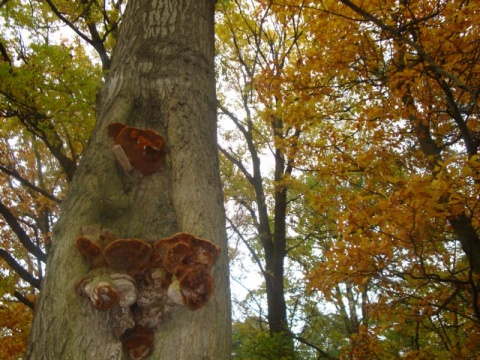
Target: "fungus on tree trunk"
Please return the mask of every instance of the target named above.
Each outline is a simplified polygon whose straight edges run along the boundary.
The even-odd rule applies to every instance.
[[[75,244],[76,249],[86,258],[90,265],[90,269],[97,269],[105,266],[105,260],[102,252],[105,247],[115,239],[115,235],[109,230],[96,225],[91,225],[82,227],[80,236],[76,239]]]
[[[110,320],[113,333],[122,343],[125,351],[130,359],[137,360],[146,358],[153,350],[153,329],[165,320],[165,316],[183,306],[195,311],[207,303],[214,290],[214,282],[211,269],[220,254],[220,247],[207,240],[200,239],[188,233],[179,233],[169,238],[156,241],[153,247],[148,243],[140,239],[131,238],[117,239],[113,233],[98,226],[90,226],[84,228],[75,242],[76,249],[86,258],[90,265],[89,273],[81,279],[77,286],[78,293],[90,299],[91,304],[98,310],[103,311],[110,310]]]
[[[93,271],[80,281],[77,286],[77,292],[81,295],[89,298],[92,305],[95,309],[102,311],[108,310],[119,303],[119,295],[114,285],[111,281],[110,276],[102,271],[102,272]]]
[[[155,242],[154,247],[155,251],[159,254],[162,260],[162,264],[168,272],[174,276],[168,290],[168,294],[171,299],[177,303],[181,303],[191,310],[197,310],[206,304],[213,293],[214,287],[214,282],[211,270],[213,265],[220,255],[220,247],[207,240],[197,238],[191,234],[185,233],[178,233],[170,238],[159,240]]]
[[[148,265],[150,257],[152,253],[152,249],[151,245],[139,239],[132,238],[134,239],[119,239],[112,242],[104,248],[103,253],[104,258],[110,269],[116,272],[125,273],[134,276],[142,273]]]
[[[121,341],[124,349],[128,355],[130,359],[134,360],[138,360],[143,359],[150,355],[154,348],[154,335],[152,329],[144,326],[136,325],[135,327],[126,330],[121,337]]]
[[[115,146],[114,150],[114,154],[117,160],[127,172],[130,172],[132,167],[138,170],[142,175],[147,176],[151,175],[158,171],[165,162],[166,150],[166,144],[164,139],[160,134],[148,129],[142,129],[133,127],[129,127],[120,123],[111,123],[108,128],[108,135],[113,138]]]
[[[153,249],[149,244],[137,239],[121,239],[115,240],[115,235],[111,232],[98,226],[90,226],[82,229],[82,234],[75,240],[75,248],[90,262],[90,272],[77,284],[77,292],[90,299],[91,303],[97,310],[106,311],[117,305],[127,308],[136,302],[138,293],[133,275],[141,274],[147,265]]]

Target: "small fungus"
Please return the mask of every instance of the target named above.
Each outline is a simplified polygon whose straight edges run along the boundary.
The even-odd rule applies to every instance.
[[[135,327],[126,330],[121,337],[122,344],[125,351],[128,355],[131,360],[139,360],[144,359],[150,355],[153,350],[154,346],[154,335],[152,329],[144,326],[136,325]]]
[[[130,165],[139,171],[142,175],[146,176],[151,175],[158,171],[165,161],[166,151],[166,144],[164,138],[159,134],[151,130],[129,127],[120,123],[113,123],[108,126],[108,135],[114,139],[115,145],[120,145],[129,161],[129,165],[125,163],[122,155],[118,148],[113,152],[126,171],[129,171]]]
[[[96,309],[104,311],[109,309],[118,303],[118,294],[114,288],[110,283],[106,282],[102,282],[97,284],[96,286],[91,286],[87,285],[85,288],[85,292],[89,295],[93,305]]]
[[[119,294],[107,275],[103,274],[83,279],[77,286],[77,290],[79,294],[88,298],[95,309],[102,311],[108,310],[119,303]]]
[[[169,287],[168,286],[167,294],[169,298],[177,304],[182,305],[186,304],[185,303],[185,299],[182,293],[182,291],[180,287],[180,284],[177,278],[173,278],[172,280],[173,280]]]
[[[183,304],[191,310],[196,310],[204,306],[208,301],[214,290],[214,281],[210,269],[202,265],[197,265],[180,271],[177,275],[178,285],[181,291],[180,293],[183,298]],[[174,283],[173,281],[169,288],[169,292]]]
[[[174,276],[173,280],[168,289],[167,294],[173,301],[184,305],[191,310],[196,310],[205,305],[213,293],[214,287],[214,281],[211,272],[211,268],[220,255],[220,247],[207,240],[197,238],[190,234],[186,233],[179,233],[170,238],[159,240],[154,244],[155,251],[159,254],[162,260],[162,264],[168,272]]]
[[[121,307],[126,308],[134,304],[137,300],[137,289],[135,285],[135,280],[128,275],[124,274],[115,273],[110,275],[111,280],[116,290],[119,295],[118,305]]]
[[[147,266],[152,253],[152,249],[151,245],[139,239],[118,239],[109,244],[103,251],[104,258],[110,269],[116,272],[125,273],[134,276],[142,273]]]
[[[119,164],[127,174],[129,174],[133,171],[133,167],[130,162],[130,161],[122,147],[119,145],[114,145],[112,149],[113,154],[115,158]]]
[[[92,260],[101,255],[102,255],[102,250],[100,246],[89,237],[87,236],[81,236],[76,239],[75,244],[76,249],[87,259],[91,261]]]
[[[115,235],[107,229],[100,228],[99,226],[89,226],[82,228],[80,236],[75,241],[75,248],[89,261],[91,270],[103,267],[106,264],[102,252],[104,247],[115,239]]]

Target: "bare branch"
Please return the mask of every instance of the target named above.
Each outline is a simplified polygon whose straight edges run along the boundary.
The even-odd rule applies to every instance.
[[[231,220],[227,216],[227,220],[234,231],[239,237],[248,249],[253,258],[263,275],[266,277],[267,275],[260,259],[254,249],[245,238],[241,232]]]
[[[26,270],[16,261],[14,257],[9,254],[6,250],[0,248],[0,258],[1,258],[9,265],[11,269],[17,273],[23,280],[27,282],[34,287],[38,289],[40,288],[40,279],[35,278],[35,277]]]
[[[14,296],[21,302],[33,310],[34,310],[35,306],[35,304],[22,294],[20,292],[16,291],[14,291]]]
[[[46,261],[46,254],[38,247],[32,242],[30,238],[25,231],[21,226],[15,217],[5,205],[0,200],[0,213],[8,224],[24,247],[33,255],[39,259],[44,262]]]
[[[0,171],[15,178],[17,180],[23,185],[35,191],[58,204],[60,204],[61,200],[42,189],[38,187],[22,177],[16,170],[12,170],[2,165],[0,165]]]

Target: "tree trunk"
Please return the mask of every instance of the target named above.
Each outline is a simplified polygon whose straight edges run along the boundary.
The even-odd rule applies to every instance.
[[[151,242],[181,232],[187,232],[221,245],[222,252],[214,268],[215,292],[205,307],[193,312],[184,307],[166,317],[154,330],[155,337],[153,359],[227,359],[230,355],[230,297],[228,283],[227,249],[223,205],[216,148],[216,125],[213,21],[215,0],[130,0],[126,9],[109,77],[100,95],[97,107],[97,122],[87,151],[74,178],[54,232],[54,240],[48,256],[47,269],[37,307],[27,355],[27,359],[126,359],[121,342],[112,334],[110,312],[95,310],[86,298],[78,295],[75,288],[80,278],[88,272],[88,264],[73,245],[83,226],[98,224],[113,231],[118,237],[135,237]],[[113,140],[108,136],[107,126],[114,122],[155,131],[164,137],[168,149],[165,163],[160,171],[150,176],[144,176],[138,173],[128,174],[115,162],[112,152]]]

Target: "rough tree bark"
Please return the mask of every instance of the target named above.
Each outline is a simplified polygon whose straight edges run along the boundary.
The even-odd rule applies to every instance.
[[[76,294],[75,285],[88,269],[87,263],[73,247],[82,226],[98,224],[113,231],[120,237],[135,237],[152,241],[184,231],[221,245],[222,253],[214,268],[215,292],[206,307],[194,312],[183,308],[172,314],[155,330],[155,349],[151,359],[227,359],[230,355],[230,301],[223,203],[216,150],[216,123],[213,32],[214,0],[130,0],[126,9],[109,76],[97,103],[97,122],[87,151],[76,173],[54,232],[54,240],[48,255],[47,270],[37,307],[27,355],[27,359],[126,359],[120,343],[113,335],[109,325],[109,312],[96,311],[86,299]],[[126,174],[116,163],[112,154],[112,139],[108,137],[107,126],[114,122],[154,130],[165,138],[168,149],[166,162],[161,171],[150,176]]]

